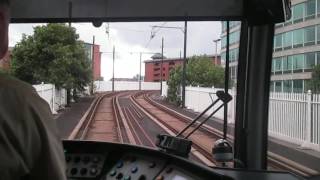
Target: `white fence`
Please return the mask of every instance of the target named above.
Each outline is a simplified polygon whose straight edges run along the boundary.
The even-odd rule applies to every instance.
[[[58,110],[64,107],[67,103],[67,97],[66,90],[62,89],[56,89],[54,85],[50,84],[42,84],[38,85],[33,85],[40,97],[44,99],[49,105],[52,112],[53,114],[57,113],[57,109]]]
[[[304,147],[320,150],[320,95],[316,94],[312,95],[310,90],[308,93],[295,94],[295,93],[270,93],[269,112],[269,135],[273,137],[279,138],[296,144],[300,144],[303,148]]]
[[[115,91],[130,90],[139,90],[139,82],[125,81],[115,81],[114,83],[114,87]],[[95,81],[95,91],[98,92],[108,91],[112,91],[112,81]],[[154,82],[141,82],[141,89],[144,90],[160,90],[160,83]]]
[[[311,148],[320,151],[320,95],[313,95],[309,92],[304,94],[282,93],[270,93],[269,110],[269,135],[273,137],[297,144],[307,148]],[[212,101],[210,97],[210,94],[214,93],[220,89],[193,87],[186,87],[186,96],[185,103],[186,107],[198,112],[203,111]],[[228,103],[228,123],[234,123],[235,117],[235,108],[236,96],[235,90],[229,90],[229,93],[233,96],[233,100]],[[223,109],[220,109],[214,117],[221,119],[223,119]],[[167,86],[165,82],[162,94],[163,96],[167,96]],[[213,100],[217,99],[213,94]]]

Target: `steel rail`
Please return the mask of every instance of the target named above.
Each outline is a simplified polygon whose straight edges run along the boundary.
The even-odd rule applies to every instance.
[[[139,109],[147,116],[156,123],[163,129],[168,133],[172,135],[174,135],[179,132],[164,121],[156,117],[148,110],[141,105],[136,99],[137,97],[132,96],[130,99],[136,106]],[[191,153],[198,159],[204,163],[210,166],[213,166],[217,163],[212,160],[212,155],[209,153],[202,147],[195,143],[193,149],[192,147]]]
[[[281,170],[286,170],[302,176],[312,176],[318,174],[319,174],[319,172],[313,169],[304,166],[300,164],[281,156],[270,151],[268,151],[268,161],[269,161],[268,165],[274,168]],[[187,121],[189,122],[193,121],[191,120],[193,119],[180,113],[161,104],[157,102],[151,98],[149,96],[145,95],[146,100],[151,104],[165,111],[171,115],[178,117]],[[220,138],[223,138],[223,133],[219,130],[204,124],[199,130],[206,131],[215,135]],[[233,136],[229,134],[228,136],[228,140],[233,141],[234,137]]]

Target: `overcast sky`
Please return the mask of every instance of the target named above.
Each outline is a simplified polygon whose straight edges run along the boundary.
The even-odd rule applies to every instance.
[[[96,28],[90,23],[75,23],[71,25],[76,28],[81,40],[90,43],[92,43],[93,36],[95,36],[95,43],[99,44],[102,52],[112,52],[112,47],[115,46],[116,52],[115,73],[115,77],[130,78],[139,73],[139,52],[161,52],[161,39],[164,38],[164,55],[171,58],[180,56],[180,50],[183,56],[183,32],[179,29],[161,29],[157,28],[152,30],[152,26],[156,25],[174,27],[184,27],[184,22],[147,22],[145,23],[109,23],[109,34],[107,34],[108,24],[104,23],[100,28]],[[188,22],[187,47],[187,56],[206,54],[215,54],[215,46],[212,40],[220,38],[221,26],[221,22]],[[10,24],[9,44],[11,47],[20,41],[23,33],[30,35],[33,33],[33,27],[39,24]],[[112,54],[108,53],[102,53],[101,74],[108,81],[112,76]],[[150,59],[151,55],[145,54],[142,59],[145,60]],[[151,35],[151,31],[155,32],[154,38],[150,39]],[[142,66],[142,73],[144,76],[144,63]],[[218,53],[220,49],[220,42],[218,48]]]

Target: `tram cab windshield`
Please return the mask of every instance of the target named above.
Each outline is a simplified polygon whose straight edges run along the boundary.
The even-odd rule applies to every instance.
[[[320,163],[319,135],[320,136],[317,95],[312,95],[307,86],[316,66],[320,59],[319,38],[320,26],[319,22],[320,0],[314,0],[299,2],[287,0],[243,0],[233,1],[203,0],[199,1],[185,0],[134,0],[90,0],[34,0],[24,1],[12,0],[11,5],[11,37],[20,29],[31,25],[35,28],[20,40],[12,40],[14,65],[26,56],[18,56],[29,37],[34,42],[38,38],[47,45],[40,47],[49,49],[53,39],[43,32],[61,28],[64,32],[53,36],[76,33],[80,43],[84,43],[85,54],[91,61],[81,61],[92,75],[90,83],[81,84],[82,89],[90,98],[84,97],[68,109],[57,115],[54,119],[64,118],[58,130],[62,132],[66,167],[66,175],[68,179],[122,179],[131,180],[158,179],[186,180],[197,179],[301,179],[318,178],[320,170],[316,164]],[[140,74],[134,82],[125,81],[114,74],[134,69],[127,58],[139,58]],[[100,72],[105,64],[104,58],[107,62],[110,81],[102,79]],[[128,45],[118,48],[116,41],[124,37],[132,40]],[[110,42],[105,52],[99,44],[104,43],[101,37]],[[51,98],[53,112],[61,101],[61,96],[58,102]],[[87,70],[72,68],[67,71],[76,74]],[[70,88],[65,91],[67,95],[81,93]],[[141,66],[145,65],[145,78],[141,79]],[[58,79],[62,72],[61,68],[55,71]],[[216,48],[214,53],[202,44]],[[34,83],[41,83],[32,72]],[[127,34],[113,39],[112,34]],[[81,113],[69,113],[77,107]],[[56,54],[65,52],[57,46]],[[62,74],[63,78],[67,79],[70,73]],[[88,41],[87,34],[92,34],[93,38]],[[128,62],[115,62],[121,58]],[[117,68],[117,63],[123,63],[121,68]],[[40,93],[45,96],[46,91],[42,89]],[[214,32],[217,26],[217,36],[213,36]],[[50,56],[42,55],[43,60]],[[47,69],[49,64],[42,64]],[[40,87],[47,87],[45,82]],[[181,44],[177,43],[177,35]],[[181,48],[180,54],[175,52]],[[28,53],[36,54],[35,50]],[[171,32],[166,35],[163,31]],[[303,62],[298,61],[302,56]]]

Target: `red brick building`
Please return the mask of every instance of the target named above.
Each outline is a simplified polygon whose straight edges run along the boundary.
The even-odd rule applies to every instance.
[[[4,58],[0,59],[0,69],[5,71],[9,71],[10,70],[10,66],[11,54],[12,48],[9,48],[9,49],[5,55]]]
[[[158,54],[156,54],[150,58],[152,58],[152,60],[148,60],[144,61],[145,63],[145,77],[144,81],[147,82],[160,82],[161,78],[160,76],[161,70],[161,62],[162,58],[160,53]],[[169,78],[171,68],[172,69],[173,69],[178,66],[182,66],[183,62],[183,59],[179,58],[168,58],[164,57],[162,66],[163,70],[162,71],[163,81],[167,81]],[[213,59],[212,60],[213,64],[220,65],[221,65],[221,59],[220,55],[216,57],[211,55],[207,56]]]
[[[98,80],[102,78],[101,75],[101,58],[100,45],[96,45],[95,43],[94,47],[93,64],[93,74],[94,80]],[[92,44],[86,43],[84,45],[88,55],[89,58],[92,62]]]

